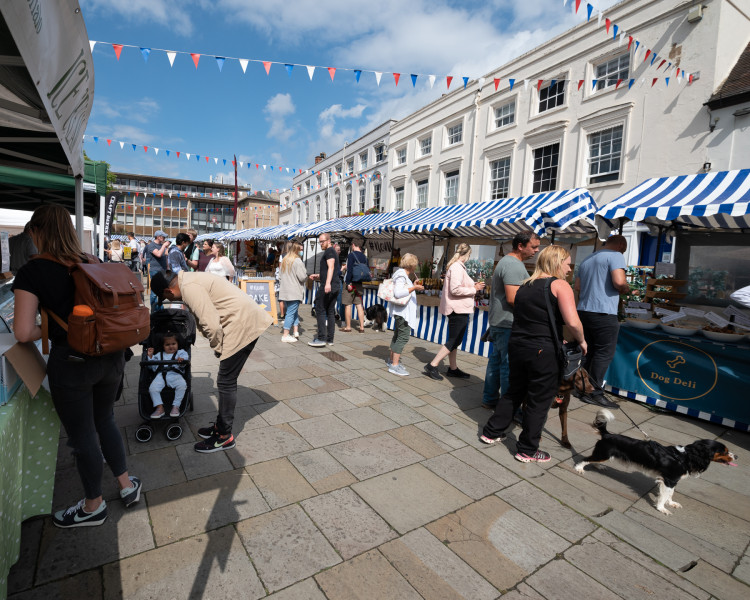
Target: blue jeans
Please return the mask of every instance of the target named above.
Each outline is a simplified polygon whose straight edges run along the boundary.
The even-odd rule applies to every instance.
[[[290,300],[288,301],[284,301],[286,313],[283,326],[284,330],[291,331],[293,327],[299,326],[299,319],[298,312],[300,301],[296,300]]]
[[[508,346],[511,333],[511,328],[506,328],[490,326],[490,339],[492,344],[485,375],[485,382],[482,403],[489,406],[495,406],[500,398],[499,389],[504,393],[508,391],[510,371],[508,356]]]

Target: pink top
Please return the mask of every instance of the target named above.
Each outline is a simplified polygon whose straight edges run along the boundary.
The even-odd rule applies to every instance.
[[[454,263],[447,271],[445,278],[442,295],[439,307],[439,312],[444,315],[448,315],[452,313],[465,314],[473,313],[474,307],[474,297],[476,293],[475,283],[466,271],[465,264],[459,260]]]

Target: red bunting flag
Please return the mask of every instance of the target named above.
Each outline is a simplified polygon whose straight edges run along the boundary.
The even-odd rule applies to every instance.
[[[209,161],[209,157],[207,156],[205,156],[205,159],[208,164]]]
[[[147,153],[148,147],[149,146],[143,146],[144,150],[144,153]]]
[[[611,20],[608,18],[606,18],[605,21],[605,28],[607,33],[609,33],[610,28],[611,24]]]
[[[657,70],[659,69],[663,66],[666,61],[667,63],[666,59],[663,59],[660,63],[658,67],[657,66]]]
[[[651,53],[651,51],[652,50],[648,49],[644,57],[644,63],[647,60]]]
[[[398,85],[400,77],[400,73],[396,73],[394,72],[393,74],[396,86]]]
[[[692,84],[693,80],[693,74],[690,74],[689,79],[689,84]]]
[[[447,89],[449,89],[453,78],[453,76],[448,76],[446,77]]]
[[[578,81],[578,87],[577,89],[579,92],[584,82],[583,78]]]
[[[266,72],[267,76],[268,75],[270,74],[271,62],[267,61],[262,61],[262,63]]]
[[[197,53],[191,53],[191,56],[197,70],[199,61],[201,55]]]
[[[653,78],[652,83],[652,88],[658,80],[658,78]]]
[[[677,67],[675,76],[678,77],[680,76],[680,68],[678,68]]]
[[[575,5],[575,12],[577,13],[579,9],[581,2],[581,0],[576,0]]]
[[[328,71],[332,81],[334,80],[336,69],[335,67],[328,67]]]
[[[631,37],[630,35],[629,38],[627,49],[630,50],[631,44],[632,46],[633,39],[632,35]]]
[[[123,45],[119,44],[112,44],[117,59],[119,62],[121,52],[123,47]]]
[[[618,79],[616,84],[616,88],[615,89],[617,90],[623,81],[623,79]]]
[[[539,91],[540,90],[543,83],[543,80],[541,79],[539,79],[537,85],[537,91]]]
[[[494,78],[494,83],[496,92],[498,90],[498,86],[501,80],[500,78]]]
[[[108,146],[111,146],[111,139],[107,139]]]
[[[180,151],[176,151],[176,155],[178,159],[180,156]]]

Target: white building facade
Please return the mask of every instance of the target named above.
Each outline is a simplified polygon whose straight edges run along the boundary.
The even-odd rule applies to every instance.
[[[385,211],[385,192],[388,179],[388,154],[390,131],[396,121],[387,121],[364,135],[327,156],[321,153],[313,166],[294,177],[290,200],[292,210],[291,223],[312,222],[357,214],[370,210]]]

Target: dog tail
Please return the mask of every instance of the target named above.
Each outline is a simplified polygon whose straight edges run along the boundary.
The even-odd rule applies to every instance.
[[[600,435],[604,436],[608,434],[607,427],[607,423],[614,420],[615,418],[613,413],[607,409],[601,408],[597,413],[595,419],[593,423],[593,427],[599,431]]]

